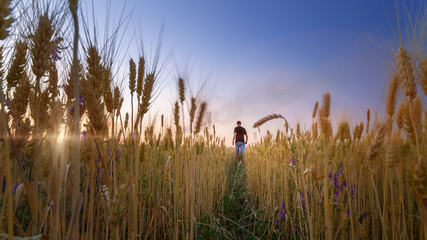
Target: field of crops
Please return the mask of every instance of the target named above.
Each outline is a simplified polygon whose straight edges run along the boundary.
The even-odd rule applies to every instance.
[[[223,136],[218,136],[214,125],[207,125],[204,120],[209,105],[197,96],[189,94],[185,80],[177,78],[177,97],[170,119],[163,115],[146,122],[147,115],[159,89],[161,65],[147,61],[144,56],[124,61],[127,77],[125,87],[117,82],[109,55],[94,42],[81,43],[73,36],[81,16],[77,14],[78,0],[73,0],[59,8],[33,3],[35,11],[25,12],[25,0],[11,9],[7,0],[0,3],[1,70],[0,75],[1,112],[0,159],[0,238],[19,239],[427,239],[427,65],[427,57],[420,43],[424,37],[424,27],[414,29],[412,44],[402,44],[394,53],[393,76],[389,82],[386,108],[373,120],[370,110],[366,110],[366,119],[337,122],[331,122],[331,96],[328,92],[314,105],[311,129],[302,129],[299,124],[291,127],[281,114],[268,115],[253,125],[260,130],[267,121],[282,121],[283,128],[273,133],[268,131],[261,140],[247,147],[243,160],[235,158],[234,149],[226,146]],[[130,112],[123,112],[124,95],[131,96]]]

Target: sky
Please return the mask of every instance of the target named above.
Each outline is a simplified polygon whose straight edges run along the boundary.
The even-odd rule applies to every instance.
[[[188,87],[195,95],[201,88],[201,99],[207,101],[211,118],[209,128],[214,123],[219,135],[226,138],[226,143],[230,145],[236,121],[240,120],[249,133],[249,143],[254,143],[268,130],[284,129],[282,120],[276,120],[260,128],[261,133],[251,127],[257,120],[273,113],[282,114],[293,127],[299,122],[304,130],[311,128],[313,106],[328,91],[331,95],[331,114],[333,123],[346,120],[353,124],[365,120],[368,107],[374,113],[382,114],[392,61],[389,55],[397,49],[396,33],[397,27],[395,0],[356,0],[352,1],[332,0],[280,0],[263,1],[197,0],[129,0],[125,1],[111,1],[110,22],[118,21],[122,12],[130,16],[127,27],[123,32],[123,59],[138,58],[143,50],[146,57],[152,61],[160,30],[164,26],[162,50],[162,70],[159,94],[151,109],[150,116],[165,114],[172,125],[172,105],[177,99],[176,83],[179,76],[184,78]],[[106,1],[94,0],[97,18],[101,23],[106,11]],[[412,11],[412,3],[418,5],[420,0],[406,1],[408,11]],[[126,100],[125,107],[130,105],[127,85],[124,89]],[[188,90],[187,99],[191,96]]]

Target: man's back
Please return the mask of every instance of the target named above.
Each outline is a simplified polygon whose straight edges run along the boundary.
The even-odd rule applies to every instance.
[[[234,141],[239,142],[245,142],[244,136],[247,134],[246,129],[241,126],[237,126],[236,128],[235,126],[234,133],[236,133],[236,140]]]

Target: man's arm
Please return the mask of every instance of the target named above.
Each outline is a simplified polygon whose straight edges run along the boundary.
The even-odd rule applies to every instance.
[[[247,144],[248,140],[248,136],[249,135],[245,134],[246,138],[245,144]]]
[[[235,141],[236,137],[236,133],[234,133],[233,136],[232,145],[234,146]]]

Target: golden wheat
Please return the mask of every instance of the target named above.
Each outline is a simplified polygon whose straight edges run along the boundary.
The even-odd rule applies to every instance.
[[[207,108],[207,102],[202,102],[200,107],[198,116],[196,121],[195,130],[195,134],[198,134],[200,132],[202,124],[203,119],[205,115]]]
[[[190,108],[189,112],[190,122],[190,132],[192,136],[193,130],[193,123],[194,121],[197,108],[196,99],[195,97],[192,97],[190,101]]]
[[[145,73],[145,59],[144,57],[140,57],[138,64],[137,79],[137,88],[136,88],[138,103],[143,93]]]
[[[427,96],[427,55],[423,60],[420,65],[421,70],[420,83],[425,95]]]
[[[87,113],[91,125],[97,134],[101,134],[104,133],[107,127],[107,121],[104,114],[104,102],[102,102],[103,90],[103,79],[105,76],[105,71],[101,63],[101,59],[96,48],[92,46],[88,48],[87,58],[88,70],[85,78],[82,82],[82,94],[83,98],[86,102]]]
[[[415,98],[417,94],[416,87],[413,64],[411,57],[407,52],[402,46],[400,46],[397,53],[396,52],[397,61],[396,63],[398,68],[399,78],[401,82],[401,85],[403,89],[406,96],[411,100]]]
[[[317,100],[316,103],[315,103],[312,115],[312,118],[315,119],[317,113],[318,105],[319,105]]]
[[[15,45],[15,51],[11,66],[10,65],[9,71],[6,77],[7,83],[7,88],[9,89],[16,86],[24,73],[27,61],[26,58],[27,49],[28,47],[26,42],[22,41],[18,41]]]
[[[387,101],[386,110],[387,114],[391,117],[393,117],[395,110],[396,101],[396,97],[398,85],[398,80],[397,76],[390,81],[389,88],[388,96]]]
[[[287,121],[286,118],[279,114],[272,114],[270,115],[269,115],[261,119],[254,123],[253,128],[257,128],[261,126],[265,123],[271,120],[275,119],[279,119],[279,118],[284,120],[286,124]]]

